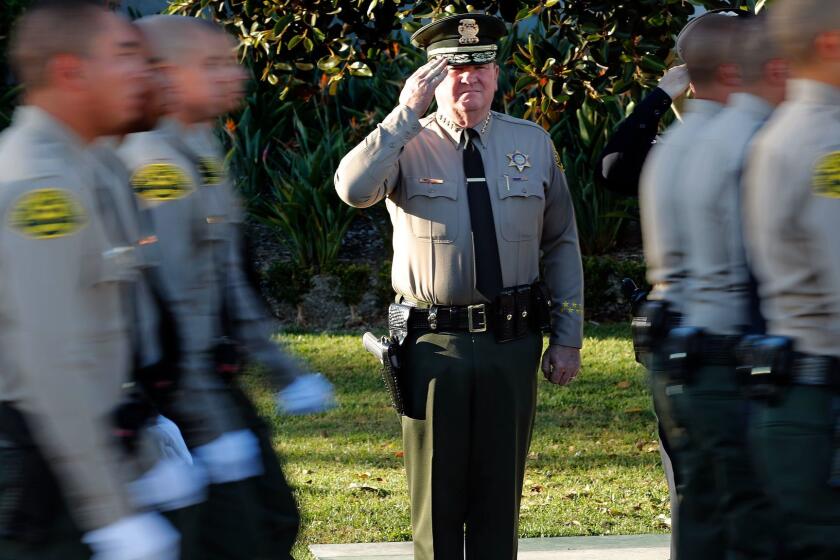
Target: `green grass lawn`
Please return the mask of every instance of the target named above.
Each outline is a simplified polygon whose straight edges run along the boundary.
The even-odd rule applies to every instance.
[[[525,481],[520,530],[523,537],[649,533],[668,531],[664,519],[670,516],[667,491],[657,449],[654,417],[646,392],[644,372],[634,361],[626,326],[587,326],[582,373],[570,387],[554,387],[540,378],[536,426]],[[303,527],[295,553],[297,560],[311,560],[308,544],[410,540],[410,526],[408,499],[402,460],[399,422],[389,403],[374,359],[361,348],[360,334],[284,334],[279,339],[293,353],[324,374],[336,385],[339,408],[329,413],[315,416],[276,419],[276,446],[284,458],[287,475],[297,492],[303,518]],[[257,375],[250,382],[265,413],[271,412],[271,401]]]

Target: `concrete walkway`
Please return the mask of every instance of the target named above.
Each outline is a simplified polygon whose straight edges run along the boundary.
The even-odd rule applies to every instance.
[[[633,535],[625,536],[570,537],[524,539],[520,540],[518,560],[667,560],[669,556],[670,535]],[[332,545],[311,545],[310,550],[318,560],[413,560],[412,543],[383,543]]]

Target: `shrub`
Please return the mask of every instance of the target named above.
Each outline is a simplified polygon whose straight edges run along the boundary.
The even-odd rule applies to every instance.
[[[300,325],[305,323],[302,307],[302,303],[307,293],[312,290],[314,274],[311,269],[301,267],[294,262],[286,261],[274,261],[265,273],[265,283],[268,295],[277,301],[291,305],[297,310],[296,320]]]
[[[371,267],[365,264],[352,263],[334,265],[328,272],[337,280],[338,293],[342,302],[348,305],[351,314],[350,323],[357,323],[360,319],[358,315],[357,308],[368,291],[370,287],[371,271]]]
[[[621,291],[621,279],[630,278],[642,289],[648,288],[645,278],[645,265],[641,260],[631,259],[621,259],[609,256],[583,256],[584,280],[584,300],[587,317],[595,319],[625,319],[630,312],[629,303],[625,301]]]

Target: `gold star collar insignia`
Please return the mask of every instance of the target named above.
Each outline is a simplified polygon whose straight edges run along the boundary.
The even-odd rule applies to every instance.
[[[520,173],[524,171],[525,168],[530,168],[531,164],[529,158],[529,156],[523,153],[519,150],[516,150],[515,152],[507,154],[508,161],[508,167],[515,167]]]

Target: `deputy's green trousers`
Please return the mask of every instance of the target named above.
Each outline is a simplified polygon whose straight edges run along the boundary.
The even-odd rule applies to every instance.
[[[759,473],[783,519],[784,559],[789,560],[837,560],[840,556],[840,489],[828,485],[833,448],[832,439],[834,435],[833,399],[837,397],[828,389],[823,387],[791,386],[783,389],[778,401],[760,401],[756,403],[750,429],[756,463]]]
[[[407,415],[402,418],[405,458],[411,501],[415,560],[463,560],[465,547],[467,560],[514,560],[517,554],[519,506],[535,411],[536,395],[536,372],[542,349],[542,336],[535,331],[516,341],[498,344],[492,333],[413,333],[406,340],[402,357],[407,388]]]
[[[246,426],[257,436],[260,446],[264,474],[241,481],[211,485],[208,490],[208,499],[202,507],[201,548],[201,560],[291,560],[291,550],[295,542],[299,525],[298,509],[291,490],[287,483],[280,463],[272,444],[271,430],[259,415],[250,399],[238,387],[231,387],[231,394],[236,402],[238,411]]]
[[[656,414],[668,445],[671,458],[674,464],[678,502],[679,529],[672,534],[673,548],[677,560],[698,560],[725,559],[725,543],[720,511],[714,495],[710,490],[713,486],[712,470],[687,469],[685,463],[696,460],[697,449],[690,440],[684,416],[685,387],[673,384],[667,368],[667,357],[664,350],[658,349],[652,353],[650,361],[650,384]]]
[[[710,508],[714,503],[719,511],[718,519],[722,530],[725,554],[718,557],[730,560],[765,559],[777,559],[780,553],[779,540],[780,521],[756,472],[747,441],[747,431],[749,404],[739,385],[735,365],[721,366],[699,366],[676,402],[688,432],[689,446],[681,465],[688,485],[699,479],[706,487],[697,489],[704,494]],[[699,558],[704,556],[695,551],[693,557]]]

